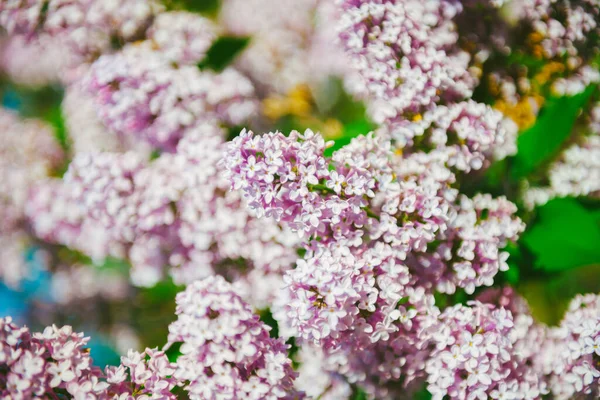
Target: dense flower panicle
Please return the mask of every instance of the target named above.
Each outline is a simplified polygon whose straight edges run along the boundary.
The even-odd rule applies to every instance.
[[[322,137],[308,130],[302,134],[294,130],[288,137],[279,132],[261,136],[257,136],[244,130],[228,147],[223,164],[231,177],[234,189],[242,189],[248,201],[249,207],[255,211],[258,217],[267,216],[285,223],[305,237],[313,235],[320,236],[325,240],[341,239],[349,229],[349,225],[364,225],[367,221],[367,212],[363,209],[367,204],[365,199],[374,195],[375,182],[368,172],[356,170],[345,176],[332,175],[329,171],[327,161],[322,155],[325,148],[325,143]],[[348,241],[360,243],[361,239],[357,237],[345,237]],[[320,190],[327,193],[321,197]],[[336,232],[336,224],[341,230]]]
[[[454,180],[453,174],[433,161],[430,169],[425,167],[428,161],[416,154],[406,159],[395,157],[388,143],[369,136],[358,138],[334,154],[330,161],[323,157],[324,140],[307,130],[304,135],[293,131],[288,138],[279,132],[257,137],[245,131],[231,143],[224,163],[233,182],[233,188],[244,190],[249,206],[259,214],[269,216],[288,225],[308,239],[307,246],[314,250],[329,243],[349,247],[362,246],[364,237],[389,244],[399,260],[407,259],[407,265],[424,286],[450,293],[461,287],[472,293],[476,287],[491,285],[498,271],[507,269],[506,254],[498,250],[510,240],[515,240],[524,227],[521,221],[515,217],[516,206],[503,198],[493,199],[489,196],[479,195],[472,200],[464,196],[457,198],[456,190],[449,186]]]
[[[183,383],[174,378],[175,365],[168,360],[164,352],[153,349],[147,349],[141,353],[130,350],[127,355],[121,358],[121,364],[117,367],[107,367],[104,373],[98,368],[93,366],[89,353],[89,349],[85,348],[89,339],[80,333],[74,333],[69,325],[58,329],[55,325],[48,327],[41,333],[30,333],[29,328],[16,326],[8,316],[0,320],[0,394],[5,398],[17,399],[44,398],[56,398],[59,393],[77,399],[95,399],[104,400],[118,398],[136,399],[151,398],[170,399],[174,400],[178,397],[171,393],[172,388]]]
[[[99,117],[104,124],[120,136],[134,136],[166,151],[174,151],[178,142],[198,120],[209,120],[216,119],[224,124],[238,125],[254,116],[257,111],[257,105],[252,84],[238,72],[230,68],[220,73],[201,71],[194,65],[175,67],[168,57],[164,57],[161,53],[149,50],[144,45],[127,47],[117,54],[103,56],[93,64],[86,79],[90,92],[95,94]]]
[[[356,79],[349,84],[353,92],[370,101],[371,114],[376,122],[386,124],[391,132],[396,131],[396,124],[401,124],[408,115],[428,110],[441,101],[454,101],[469,98],[476,81],[468,72],[469,55],[456,47],[457,34],[451,19],[461,10],[460,3],[442,1],[422,2],[418,1],[398,2],[378,0],[363,2],[349,0],[340,2],[344,10],[339,27],[341,40],[357,73]]]
[[[463,171],[477,170],[487,166],[494,159],[501,159],[516,152],[516,139],[517,127],[513,122],[507,119],[499,112],[484,104],[471,101],[467,101],[445,106],[438,106],[413,121],[407,121],[397,126],[395,130],[389,133],[396,146],[406,153],[413,151],[437,151],[445,158],[445,165],[454,170]]]
[[[75,158],[70,165],[64,180],[73,192],[80,195],[83,202],[84,209],[89,211],[92,218],[100,223],[105,228],[117,233],[116,240],[134,240],[136,233],[139,202],[134,193],[134,179],[143,167],[143,160],[136,153],[130,152],[122,156],[112,153],[83,154]],[[170,218],[168,214],[162,218]]]
[[[217,36],[219,29],[212,21],[199,15],[185,12],[166,12],[158,14],[154,21],[152,26],[147,30],[147,39],[152,42],[153,49],[171,61],[176,63],[187,64],[197,63],[201,61]]]
[[[0,41],[0,70],[12,81],[18,84],[33,87],[41,87],[60,82],[64,79],[65,71],[73,61],[74,56],[65,45],[55,38],[48,35],[41,35],[31,39],[21,35],[15,35]]]
[[[169,326],[169,344],[180,342],[182,355],[177,359],[176,379],[187,381],[186,388],[191,399],[214,399],[216,394],[224,398],[273,399],[286,398],[294,395],[293,380],[296,374],[292,370],[291,361],[287,356],[287,347],[281,339],[274,339],[269,336],[269,328],[253,314],[249,305],[244,302],[236,292],[235,287],[226,282],[222,277],[213,276],[190,284],[184,292],[178,294],[176,312],[178,319]]]
[[[457,399],[493,398],[536,399],[547,392],[544,382],[536,371],[520,361],[513,349],[515,338],[512,332],[515,328],[513,317],[510,311],[474,301],[468,306],[456,305],[445,310],[440,317],[440,325],[435,327],[433,338],[437,348],[427,362],[428,388],[434,399],[450,398]]]
[[[336,12],[333,1],[307,0],[224,0],[218,18],[226,31],[238,36],[251,36],[252,40],[236,62],[236,67],[248,74],[258,87],[270,92],[286,93],[301,83],[318,84],[330,75],[341,75],[347,70],[344,53],[335,43],[336,32],[331,23]],[[254,16],[249,21],[248,15]]]
[[[554,340],[558,342],[557,350],[554,355],[552,376],[549,383],[553,394],[557,399],[567,399],[579,397],[596,398],[600,395],[600,369],[598,365],[598,359],[600,355],[600,296],[592,294],[576,296],[570,304],[566,314],[559,328],[554,328],[552,334]]]
[[[40,34],[48,34],[66,43],[76,52],[87,58],[92,58],[105,51],[110,50],[114,42],[134,40],[144,33],[161,7],[155,1],[137,0],[118,1],[110,0],[10,0],[3,2],[0,6],[0,25],[7,30],[9,34],[21,34],[30,37]]]
[[[506,271],[508,267],[507,263],[508,253],[501,250],[508,241],[516,241],[525,226],[519,218],[514,216],[517,210],[515,205],[502,197],[494,199],[489,195],[476,195],[472,200],[463,195],[459,200],[456,216],[450,222],[447,230],[438,236],[436,245],[430,248],[428,252],[411,254],[407,263],[421,273],[425,286],[435,285],[435,289],[443,293],[454,293],[457,287],[462,288],[471,295],[478,286],[492,286],[494,277],[500,271]]]
[[[89,352],[84,347],[89,339],[80,334],[74,333],[71,328],[67,326],[59,329],[55,326],[46,328],[42,333],[31,334],[26,327],[20,328],[13,324],[11,317],[0,319],[0,396],[17,399],[28,399],[36,397],[47,397],[57,389],[62,389],[74,397],[80,391],[80,387],[86,382],[89,386],[89,394],[101,394],[109,385],[98,381],[100,371],[92,366]]]
[[[573,196],[591,196],[596,197],[600,196],[600,130],[597,134],[584,138],[583,143],[579,145],[574,145],[565,150],[560,161],[552,166],[549,172],[549,177],[551,189],[558,197]]]
[[[218,163],[222,153],[224,131],[213,124],[199,124],[187,134],[177,147],[177,152],[163,154],[152,162],[146,161],[136,152],[81,154],[75,156],[63,182],[56,180],[37,185],[28,198],[27,214],[37,235],[46,241],[68,245],[98,260],[107,256],[126,257],[132,264],[131,278],[135,284],[144,286],[153,284],[163,276],[165,267],[171,267],[169,272],[177,283],[187,283],[214,273],[221,274],[231,280],[238,281],[245,297],[257,306],[265,306],[267,301],[274,296],[273,287],[280,286],[282,272],[290,267],[296,258],[297,235],[282,229],[273,220],[253,218],[240,194],[228,190],[230,185]]]

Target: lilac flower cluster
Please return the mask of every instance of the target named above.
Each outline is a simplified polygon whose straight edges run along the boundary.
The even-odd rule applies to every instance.
[[[553,393],[557,399],[568,399],[579,395],[594,398],[600,397],[600,369],[598,365],[598,357],[600,357],[600,298],[596,295],[578,295],[570,304],[566,314],[559,328],[553,329],[553,340],[558,342],[558,351],[554,352],[558,359],[553,362],[554,370],[549,384]]]
[[[141,353],[131,351],[121,359],[122,364],[117,367],[107,367],[105,372],[93,366],[89,353],[89,349],[85,348],[89,339],[80,333],[76,333],[68,326],[59,329],[55,326],[48,327],[41,333],[32,333],[25,327],[17,327],[9,317],[0,319],[0,396],[15,399],[46,398],[57,398],[66,394],[73,399],[149,398],[177,399],[171,390],[181,383],[172,377],[176,367],[169,362],[164,352],[148,349]]]
[[[77,394],[86,383],[90,387],[89,391],[99,393],[109,385],[98,381],[99,371],[92,368],[89,353],[84,348],[90,338],[84,338],[82,334],[73,333],[69,326],[60,329],[55,326],[46,328],[43,333],[31,334],[27,328],[20,328],[13,324],[9,316],[0,320],[0,378],[0,396],[18,399],[39,398],[50,396],[56,389],[62,389],[73,395]]]
[[[232,68],[218,74],[206,71],[202,72],[194,65],[185,65],[177,67],[168,58],[157,52],[150,51],[143,46],[132,45],[115,54],[102,56],[93,64],[87,78],[89,90],[95,94],[100,120],[111,130],[122,136],[134,136],[149,143],[155,147],[173,152],[178,142],[197,121],[205,121],[216,120],[226,124],[237,125],[247,120],[257,112],[257,105],[252,84]]]
[[[271,399],[286,398],[294,398],[293,380],[295,376],[291,365],[291,361],[287,356],[287,347],[281,339],[269,338],[269,328],[263,324],[236,292],[235,287],[227,283],[222,277],[213,276],[189,285],[186,290],[178,295],[176,312],[178,319],[169,326],[169,344],[180,342],[182,355],[178,358],[175,377],[186,382],[186,387],[191,399],[203,399],[214,398],[217,394],[224,398]]]
[[[47,34],[53,36],[66,43],[76,52],[87,58],[93,58],[99,54],[110,49],[114,42],[134,40],[143,34],[152,21],[154,16],[161,8],[155,1],[129,0],[123,2],[99,0],[32,0],[14,1],[10,0],[0,4],[0,26],[7,30],[9,34],[20,34],[30,37],[40,34]]]
[[[194,128],[180,143],[175,154],[165,153],[152,162],[143,161],[136,152],[80,154],[72,161],[64,181],[51,181],[37,187],[27,203],[27,214],[37,235],[50,242],[66,244],[100,260],[109,255],[128,258],[132,265],[132,281],[139,285],[152,285],[162,278],[164,266],[171,266],[171,274],[177,282],[186,283],[213,273],[223,274],[230,280],[243,280],[246,296],[259,306],[274,295],[273,290],[266,290],[270,284],[278,286],[281,279],[281,272],[290,267],[296,257],[294,247],[299,240],[272,221],[254,219],[238,193],[227,191],[229,184],[217,162],[222,151],[223,131],[210,124]],[[94,241],[87,239],[95,235]]]
[[[180,12],[165,12],[157,15],[152,25],[148,30],[146,35],[154,50],[173,62],[184,64],[191,64],[196,63],[204,59],[207,51],[212,45],[218,34],[220,29],[210,20],[194,13]]]
[[[284,277],[285,287],[272,308],[284,335],[294,336],[321,346],[329,357],[342,359],[338,370],[352,382],[358,382],[373,395],[386,398],[419,384],[432,341],[428,330],[437,324],[438,311],[431,290],[453,293],[459,286],[471,294],[477,286],[490,286],[497,271],[506,269],[506,254],[498,250],[509,240],[514,240],[523,229],[523,222],[513,216],[517,208],[505,199],[482,195],[470,199],[457,193],[451,186],[455,176],[441,164],[433,160],[430,168],[395,155],[389,142],[370,135],[355,139],[328,159],[323,156],[326,144],[321,136],[308,130],[303,134],[293,131],[287,138],[281,132],[255,136],[250,132],[243,132],[229,145],[224,163],[234,188],[243,190],[251,208],[260,216],[270,217],[287,225],[305,238],[306,255]],[[371,363],[377,364],[380,368],[365,375]],[[396,364],[398,359],[404,360],[400,370]]]
[[[403,152],[435,151],[449,168],[468,172],[486,167],[492,158],[502,158],[515,153],[516,126],[498,112],[483,104],[465,100],[470,97],[477,81],[469,70],[470,56],[457,46],[458,35],[452,19],[462,11],[461,3],[442,0],[424,3],[419,1],[397,2],[377,0],[366,2],[352,1],[341,1],[344,10],[340,25],[340,37],[356,71],[356,76],[351,82],[352,91],[369,102],[370,112],[375,122],[382,124],[381,134],[390,137]]]
[[[534,370],[528,371],[526,364],[517,359],[518,355],[512,348],[514,337],[511,333],[514,328],[514,322],[511,312],[503,308],[495,309],[488,305],[474,301],[467,306],[457,305],[446,309],[440,316],[441,325],[436,328],[433,337],[436,347],[427,363],[426,369],[428,373],[428,389],[435,399],[441,399],[447,396],[453,399],[500,398],[536,399],[547,392],[544,382]]]

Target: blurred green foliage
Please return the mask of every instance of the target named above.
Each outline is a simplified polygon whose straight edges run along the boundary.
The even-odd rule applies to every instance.
[[[201,69],[209,69],[215,71],[221,71],[231,64],[238,55],[246,48],[250,41],[250,38],[246,37],[226,36],[221,36],[216,40],[208,50],[205,57],[197,66]]]
[[[518,151],[513,161],[512,177],[517,179],[530,175],[546,161],[555,156],[572,132],[574,124],[582,109],[588,102],[592,94],[598,89],[594,86],[590,86],[582,93],[571,97],[567,96],[547,99],[545,104],[541,110],[536,122],[533,126],[520,134],[517,141]]]

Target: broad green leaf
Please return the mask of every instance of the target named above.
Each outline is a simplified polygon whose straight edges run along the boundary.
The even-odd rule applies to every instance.
[[[536,255],[536,267],[549,271],[561,271],[576,267],[595,264],[600,264],[600,219],[598,213],[594,211],[589,211],[580,205],[576,200],[569,198],[553,199],[539,209],[539,218],[529,230],[523,234],[521,241]]]
[[[216,40],[207,52],[205,58],[197,65],[201,69],[210,69],[216,71],[221,71],[226,67],[246,48],[250,41],[250,37],[223,36]]]
[[[569,137],[576,119],[596,88],[595,86],[590,86],[582,93],[571,97],[549,98],[543,108],[535,124],[520,135],[517,142],[518,152],[514,159],[512,172],[513,178],[522,178],[534,172],[536,168],[553,157],[560,149],[565,140]]]

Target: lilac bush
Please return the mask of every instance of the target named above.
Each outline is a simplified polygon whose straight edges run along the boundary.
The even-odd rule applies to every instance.
[[[0,316],[0,397],[11,399],[414,399],[579,399],[600,397],[600,299],[594,291],[588,268],[598,264],[597,199],[600,192],[599,11],[597,0],[426,0],[222,0],[217,7],[184,0],[7,0],[0,3],[0,94],[4,105],[20,111],[0,109],[0,280],[13,290],[49,291],[49,296],[27,300],[26,316]],[[562,219],[573,225],[548,232],[547,255],[571,252],[551,266],[536,253],[539,208],[556,197],[575,203]],[[100,369],[93,341],[78,330],[110,340],[122,355],[119,361]],[[559,301],[535,298],[550,291]],[[47,280],[30,290],[33,277]]]

